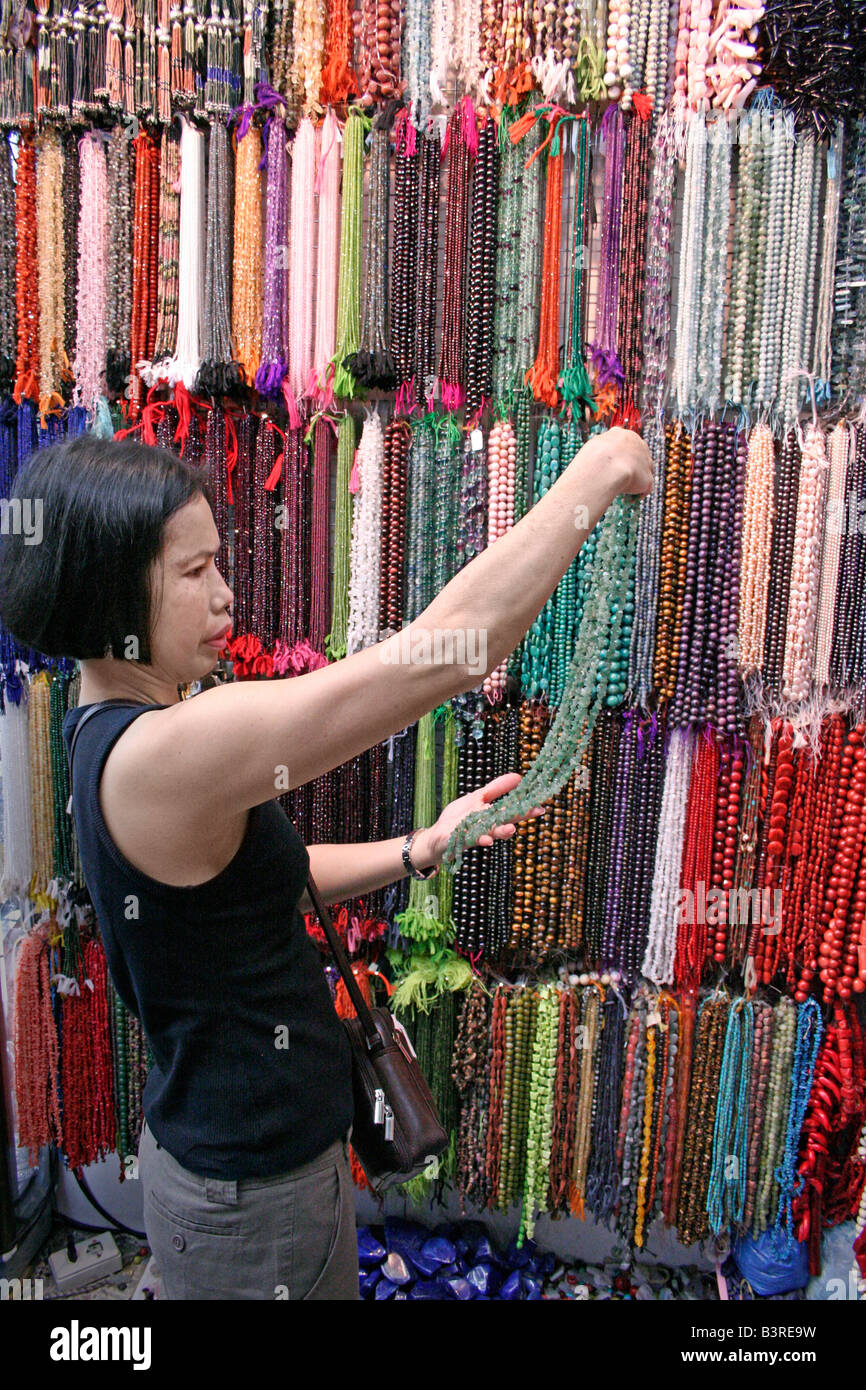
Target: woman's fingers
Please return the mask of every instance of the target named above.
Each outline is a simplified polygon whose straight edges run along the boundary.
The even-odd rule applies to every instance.
[[[515,789],[522,779],[521,774],[510,772],[501,775],[490,782],[482,789],[482,801],[488,803]]]

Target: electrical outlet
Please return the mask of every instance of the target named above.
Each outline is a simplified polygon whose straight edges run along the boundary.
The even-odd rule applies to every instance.
[[[75,1245],[78,1258],[74,1263],[70,1262],[65,1248],[52,1253],[48,1258],[51,1271],[60,1292],[69,1292],[119,1271],[122,1267],[122,1259],[118,1248],[112,1236],[108,1232],[91,1236]]]

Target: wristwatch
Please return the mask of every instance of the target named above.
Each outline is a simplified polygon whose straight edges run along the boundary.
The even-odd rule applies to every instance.
[[[425,871],[420,871],[413,865],[410,855],[411,846],[418,831],[417,829],[408,834],[402,848],[402,858],[404,866],[411,877],[420,880],[429,880],[437,871],[439,866],[435,865],[428,866]]]

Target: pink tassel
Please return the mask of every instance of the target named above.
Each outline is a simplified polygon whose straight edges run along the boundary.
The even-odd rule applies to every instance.
[[[289,386],[287,377],[282,383],[282,391],[286,404],[288,412],[290,427],[293,430],[300,428],[302,421],[299,413],[297,401]]]
[[[360,485],[360,479],[357,460],[358,456],[358,451],[356,450],[354,456],[352,469],[349,484],[349,489],[350,493],[354,494],[358,492]]]

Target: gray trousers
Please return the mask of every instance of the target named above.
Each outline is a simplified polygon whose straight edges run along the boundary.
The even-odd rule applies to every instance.
[[[348,1153],[348,1135],[309,1162],[288,1173],[261,1179],[217,1180],[194,1174],[182,1166],[157,1142],[145,1122],[139,1146],[139,1175],[143,1187],[145,1231],[161,1277],[163,1296],[170,1300],[359,1300],[358,1265],[353,1182]]]

